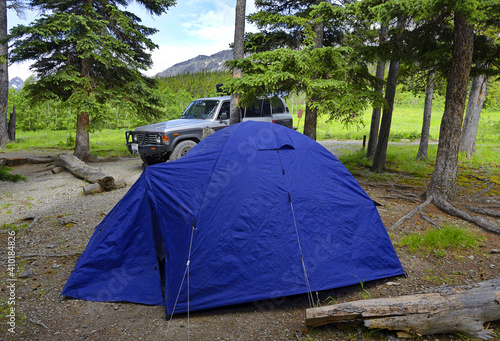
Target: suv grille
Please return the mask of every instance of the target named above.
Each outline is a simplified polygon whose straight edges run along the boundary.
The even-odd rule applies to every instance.
[[[142,145],[145,144],[157,144],[157,134],[153,134],[141,132],[137,132],[139,133],[136,133],[137,138],[137,142]]]

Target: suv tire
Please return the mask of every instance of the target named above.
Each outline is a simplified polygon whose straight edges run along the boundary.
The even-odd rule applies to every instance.
[[[141,155],[141,158],[143,162],[147,165],[152,165],[165,162],[168,161],[168,156],[158,155]]]
[[[170,161],[176,160],[183,156],[196,145],[196,142],[190,140],[186,140],[179,143],[174,149],[170,157]]]

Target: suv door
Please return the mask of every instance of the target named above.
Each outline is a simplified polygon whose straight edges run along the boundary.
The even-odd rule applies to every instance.
[[[215,120],[217,123],[212,128],[216,131],[228,126],[230,123],[230,102],[228,101],[223,101],[221,105],[220,109]],[[226,114],[226,118],[223,120],[222,118],[223,114]]]
[[[287,127],[292,128],[293,126],[293,119],[286,105],[282,99],[277,97],[273,97],[270,99],[272,107],[272,118],[273,122]]]

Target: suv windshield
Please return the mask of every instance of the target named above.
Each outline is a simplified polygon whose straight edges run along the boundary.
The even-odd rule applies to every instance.
[[[220,101],[218,100],[196,100],[191,103],[181,116],[181,119],[208,119],[212,118]]]

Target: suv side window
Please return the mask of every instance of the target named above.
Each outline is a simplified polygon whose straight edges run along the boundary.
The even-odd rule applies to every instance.
[[[266,117],[271,116],[271,105],[269,100],[262,100],[262,99],[257,102],[254,103],[250,106],[245,108],[244,116],[245,118],[258,117]]]
[[[262,112],[262,116],[271,116],[271,102],[267,99],[263,101]]]
[[[274,97],[271,99],[272,109],[272,113],[275,114],[285,113],[285,108],[282,101],[278,98]]]
[[[260,117],[261,115],[261,108],[260,106],[262,101],[259,100],[259,101],[252,104],[252,105],[245,108],[244,117],[248,118],[251,117]]]
[[[220,120],[222,116],[223,113],[226,113],[228,119],[230,116],[230,102],[228,101],[226,101],[222,103],[219,115],[219,116],[216,118]]]

